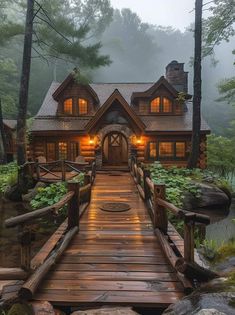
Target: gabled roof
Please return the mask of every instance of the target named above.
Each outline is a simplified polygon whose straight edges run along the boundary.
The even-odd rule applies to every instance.
[[[136,114],[126,101],[118,89],[115,89],[114,91],[106,101],[102,107],[100,107],[95,116],[91,119],[89,123],[87,124],[86,129],[89,133],[93,130],[103,116],[108,110],[110,108],[114,101],[118,101],[135,126],[140,132],[144,131],[145,127],[146,127],[142,121]]]
[[[67,77],[53,93],[52,95],[54,99],[58,101],[58,99],[62,92],[67,88],[69,84],[74,82],[75,81],[74,77],[76,72],[71,72]],[[99,103],[99,99],[96,93],[89,84],[85,84],[87,85],[83,85],[91,94],[93,96],[97,103]]]
[[[173,97],[177,97],[179,92],[179,91],[174,88],[166,79],[164,76],[161,76],[159,80],[148,89],[146,91],[142,92],[135,92],[132,94],[131,101],[135,101],[133,100],[140,97],[144,97],[148,98],[152,96],[159,88],[162,85],[171,93]],[[191,97],[191,95],[186,95],[186,99],[190,99]]]
[[[17,120],[9,119],[3,119],[3,121],[4,125],[13,130],[15,130],[17,125]]]

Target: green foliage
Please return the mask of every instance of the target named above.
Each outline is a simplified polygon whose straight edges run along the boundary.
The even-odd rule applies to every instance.
[[[210,260],[210,261],[214,260],[217,255],[218,251],[218,246],[216,242],[217,241],[211,240],[213,239],[209,240],[205,239],[200,245],[200,251],[206,259]]]
[[[7,188],[8,187],[13,185],[17,182],[18,174],[18,167],[16,163],[14,162],[13,162],[6,165],[0,165],[0,192],[3,193],[4,193]]]
[[[197,183],[193,182],[192,179],[198,179],[198,174],[199,172],[201,177],[200,171],[196,169],[197,170],[189,170],[191,169],[173,167],[169,168],[165,168],[158,162],[156,162],[151,165],[150,169],[151,173],[151,177],[154,183],[164,183],[166,186],[166,197],[168,201],[179,207],[181,207],[183,203],[184,193],[189,192],[195,196],[196,198],[200,198],[200,189]]]
[[[235,148],[234,141],[225,137],[220,136],[216,136],[212,134],[208,136],[208,145],[207,149],[208,163],[208,168],[212,170],[218,174],[223,177],[225,177],[228,179],[232,172],[233,174],[235,170]]]
[[[41,208],[52,205],[60,201],[63,196],[67,193],[67,188],[65,183],[61,182],[59,183],[51,184],[45,188],[41,187],[38,188],[37,194],[34,198],[30,203],[34,210],[35,209]]]
[[[235,240],[233,239],[232,239],[226,243],[225,243],[220,246],[219,247],[215,240],[209,240],[205,239],[200,245],[200,251],[206,259],[207,259],[215,263],[221,262],[227,259],[227,258],[235,256]]]
[[[51,184],[46,187],[39,187],[36,196],[31,200],[30,205],[31,205],[33,209],[37,209],[52,205],[60,201],[63,196],[68,192],[67,185],[65,182],[58,182],[60,183],[55,183]],[[85,174],[81,173],[79,175],[73,178],[72,182],[80,183],[81,187],[84,183],[84,175]],[[65,215],[66,213],[66,206],[64,206],[64,207],[60,209],[60,213]]]

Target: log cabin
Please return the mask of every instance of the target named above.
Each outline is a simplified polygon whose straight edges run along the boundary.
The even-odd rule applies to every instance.
[[[191,146],[192,124],[192,96],[188,94],[188,73],[184,71],[184,63],[180,63],[174,60],[167,65],[165,74],[157,82],[145,83],[94,83],[85,85],[77,82],[75,78],[75,72],[71,73],[62,83],[52,82],[41,107],[33,122],[31,132],[31,142],[29,148],[29,156],[34,159],[40,156],[45,156],[48,162],[63,159],[74,161],[77,156],[83,156],[87,162],[95,160],[97,168],[118,167],[126,167],[132,155],[140,162],[150,163],[154,161],[159,161],[164,165],[186,166]],[[206,135],[211,132],[206,122],[202,118],[201,131],[200,156],[197,167],[206,168]]]
[[[3,119],[3,123],[6,140],[7,147],[6,150],[7,162],[12,162],[16,156],[16,129],[17,121],[12,119]]]

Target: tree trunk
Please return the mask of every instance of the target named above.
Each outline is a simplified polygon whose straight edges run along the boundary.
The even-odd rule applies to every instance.
[[[1,144],[2,149],[0,153],[1,156],[0,157],[1,163],[6,164],[7,162],[7,154],[6,156],[7,148],[7,143],[5,130],[3,120],[2,110],[2,106],[1,99],[0,100],[0,128],[1,138],[2,146]]]
[[[26,122],[28,102],[28,96],[30,73],[31,60],[32,42],[33,27],[34,9],[34,0],[27,0],[27,9],[25,29],[24,44],[23,57],[21,77],[19,96],[19,103],[17,123],[17,161],[18,165],[24,164],[26,160]]]
[[[201,118],[201,61],[202,39],[202,14],[203,0],[195,0],[195,38],[194,61],[194,93],[193,100],[193,118],[192,141],[191,139],[192,144],[191,153],[189,158],[188,165],[189,168],[196,168],[198,162],[200,151],[200,140]]]

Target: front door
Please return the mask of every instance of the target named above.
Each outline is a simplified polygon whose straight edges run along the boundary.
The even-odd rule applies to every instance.
[[[120,133],[118,132],[113,132],[109,134],[108,134],[104,142],[104,149],[103,147],[105,159],[106,164],[116,166],[127,164],[128,155],[127,144],[126,138]]]

